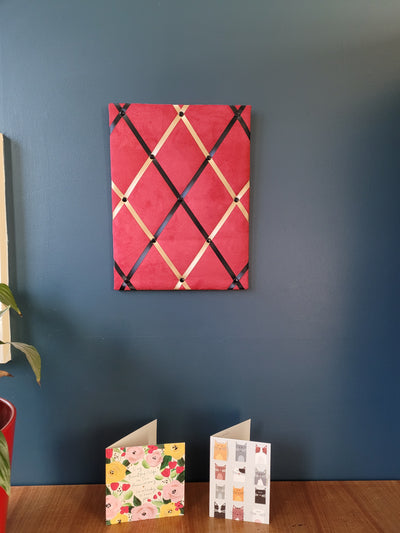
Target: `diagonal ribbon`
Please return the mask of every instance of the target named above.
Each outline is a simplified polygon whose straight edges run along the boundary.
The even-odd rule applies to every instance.
[[[110,134],[111,134],[115,127],[121,119],[122,119],[130,105],[129,103],[125,103],[122,107],[118,104],[114,104],[119,113],[116,116],[113,121],[110,125]]]
[[[245,267],[242,270],[236,277],[236,278],[228,288],[228,290],[233,290],[236,284],[239,288],[243,288],[243,286],[241,286],[240,281],[239,281],[249,268],[249,263],[247,263]]]
[[[250,131],[241,114],[245,107],[246,106],[240,106],[239,110],[238,108],[237,110],[236,106],[231,105],[230,107],[237,117],[238,122],[240,123],[246,134],[249,139],[250,139],[251,135]]]
[[[125,290],[125,287],[129,287],[130,290],[136,290],[135,288],[130,281],[125,275],[124,273],[116,261],[114,261],[114,265],[115,269],[120,276],[123,280],[123,284],[121,286],[119,290]]]
[[[234,106],[230,106],[233,111],[234,111],[235,115],[230,121],[227,127],[226,127],[214,146],[209,153],[190,122],[185,115],[182,119],[199,148],[206,157],[210,165],[232,198],[232,199],[239,198],[234,202],[238,202],[238,206],[246,220],[249,221],[249,216],[247,211],[243,204],[240,202],[241,196],[235,195],[234,191],[215,161],[212,157],[235,123],[238,120],[242,119],[241,115],[246,106],[241,106],[238,110]],[[190,188],[194,184],[198,177],[195,176],[189,184]]]

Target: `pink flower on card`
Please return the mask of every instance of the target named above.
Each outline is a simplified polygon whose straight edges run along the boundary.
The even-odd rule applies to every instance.
[[[144,503],[143,505],[133,508],[132,511],[131,515],[132,517],[132,521],[136,521],[140,520],[151,519],[156,518],[157,514],[157,507],[151,503]]]
[[[106,498],[106,520],[110,520],[118,514],[120,510],[121,504],[121,503],[119,499],[112,495],[107,495]]]
[[[126,460],[127,460],[132,463],[135,463],[143,459],[144,455],[144,452],[143,447],[138,446],[136,447],[127,447],[126,450]]]
[[[170,500],[175,503],[179,502],[183,500],[184,494],[184,485],[176,480],[174,480],[163,487],[162,495],[164,500]]]
[[[150,454],[146,455],[145,461],[146,460],[150,467],[155,467],[162,463],[162,450],[160,449],[156,449]]]

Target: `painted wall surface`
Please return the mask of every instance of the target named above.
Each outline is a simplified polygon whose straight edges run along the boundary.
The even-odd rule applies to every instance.
[[[25,318],[12,320],[13,337],[37,345],[43,357],[42,388],[38,388],[26,361],[18,353],[7,367],[16,377],[0,381],[0,394],[15,403],[18,412],[13,473],[13,484],[74,483],[103,482],[103,448],[150,419],[158,418],[160,441],[187,441],[188,480],[207,480],[209,435],[251,416],[254,438],[273,443],[272,475],[274,479],[335,479],[398,478],[400,474],[398,413],[400,400],[399,302],[400,160],[400,4],[395,1],[280,2],[231,0],[192,2],[174,0],[104,1],[1,0],[0,5],[0,130],[8,137],[7,160],[11,283]],[[114,292],[112,286],[111,202],[107,103],[124,101],[158,103],[217,103],[252,104],[251,289],[247,292]]]

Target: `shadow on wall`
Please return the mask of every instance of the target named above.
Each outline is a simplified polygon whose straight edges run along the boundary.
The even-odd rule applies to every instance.
[[[22,172],[21,167],[22,162],[20,146],[15,141],[11,141],[8,137],[4,136],[4,158],[6,182],[7,225],[8,237],[9,271],[9,283],[12,288],[17,285],[17,275],[15,266],[16,264],[16,251],[17,245],[21,250],[25,250],[25,241],[23,232],[21,230],[24,226],[23,214],[21,209],[16,209],[17,200],[22,191],[20,184]],[[19,240],[17,244],[16,240],[16,211],[19,212],[18,218],[19,236]]]

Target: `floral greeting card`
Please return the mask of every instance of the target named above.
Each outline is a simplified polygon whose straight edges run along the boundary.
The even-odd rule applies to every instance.
[[[250,441],[250,419],[237,425],[211,436],[210,441],[210,477],[209,516],[213,517],[269,524],[270,479],[270,467],[271,447],[269,443]]]
[[[178,443],[156,444],[156,430],[157,420],[150,423],[110,446],[106,448],[106,521],[107,525],[132,521],[179,516],[184,515],[185,447],[185,443]]]

